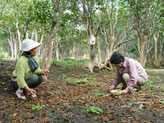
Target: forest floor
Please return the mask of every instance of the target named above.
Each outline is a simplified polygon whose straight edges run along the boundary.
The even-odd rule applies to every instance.
[[[87,69],[82,66],[72,66],[60,65],[52,66],[50,70],[50,74],[47,81],[43,83],[36,88],[37,94],[37,98],[32,98],[30,97],[26,100],[19,100],[16,96],[11,90],[9,83],[11,73],[14,69],[13,62],[8,62],[0,61],[0,123],[7,122],[25,122],[29,123],[34,122],[47,122],[58,123],[62,122],[79,123],[98,123],[102,122],[121,123],[148,123],[152,122],[157,123],[164,123],[164,72],[163,70],[155,72],[152,70],[148,70],[148,74],[151,81],[147,82],[149,83],[143,87],[141,92],[133,92],[123,95],[118,96],[114,96],[109,93],[109,88],[114,78],[114,72],[106,70],[101,71],[97,69],[94,70],[94,74],[90,73]]]

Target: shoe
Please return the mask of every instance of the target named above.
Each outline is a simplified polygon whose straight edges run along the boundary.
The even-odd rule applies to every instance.
[[[15,92],[15,93],[19,99],[24,99],[25,101],[26,98],[23,92],[23,90],[19,89]]]

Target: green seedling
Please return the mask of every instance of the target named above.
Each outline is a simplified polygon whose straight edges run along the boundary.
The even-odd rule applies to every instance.
[[[118,85],[117,88],[121,89],[123,87],[120,85]]]
[[[98,94],[100,96],[104,96],[105,94],[106,93],[102,92]]]
[[[147,85],[150,85],[154,82],[152,80],[148,80]]]
[[[159,102],[164,105],[164,101]]]
[[[93,106],[92,106],[87,109],[87,113],[98,114],[102,113],[103,111],[101,108]]]
[[[64,74],[62,75],[63,79],[66,79],[67,77],[68,76]]]
[[[38,111],[42,109],[42,106],[38,105],[34,105],[33,107],[32,105],[32,110],[38,110]]]

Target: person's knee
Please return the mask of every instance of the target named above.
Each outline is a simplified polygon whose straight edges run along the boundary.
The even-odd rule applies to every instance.
[[[125,82],[126,82],[130,81],[130,77],[128,73],[124,73],[122,77]]]
[[[25,81],[33,82],[37,82],[39,78],[37,74],[31,74],[25,77]]]
[[[39,82],[41,83],[45,81],[44,76],[43,75],[39,75]]]
[[[140,77],[139,78],[137,82],[137,86],[142,86],[146,84],[146,80],[144,78]]]

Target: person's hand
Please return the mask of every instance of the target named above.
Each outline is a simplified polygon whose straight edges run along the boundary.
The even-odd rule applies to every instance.
[[[46,76],[48,76],[49,72],[48,70],[44,70],[40,73]]]
[[[129,92],[127,89],[122,90],[122,93],[120,94],[125,94]]]
[[[36,91],[32,89],[30,89],[27,91],[31,94],[29,95],[36,95]]]

